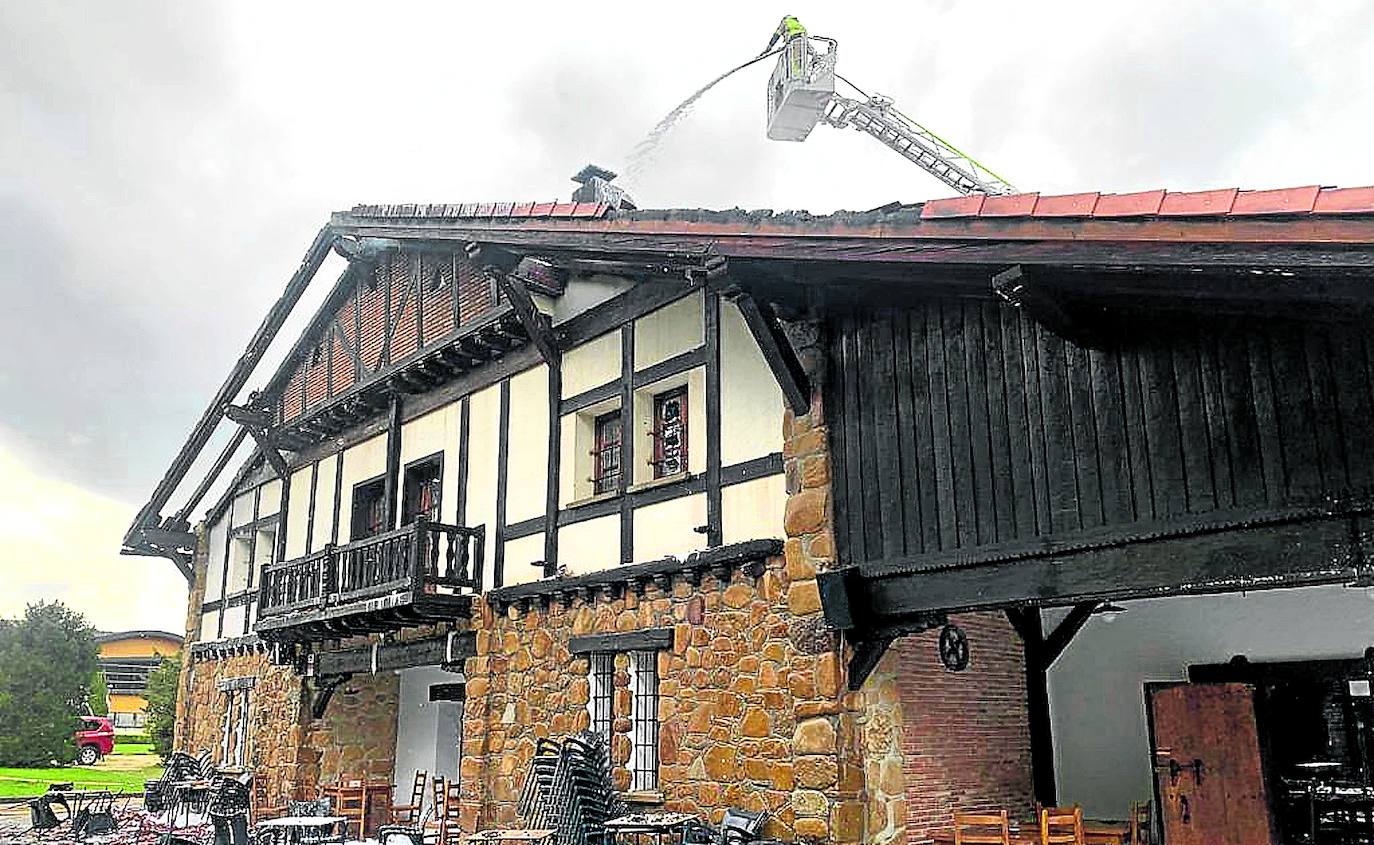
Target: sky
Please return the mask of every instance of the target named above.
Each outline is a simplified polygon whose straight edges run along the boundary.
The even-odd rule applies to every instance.
[[[0,367],[0,614],[16,616],[28,601],[62,598],[102,629],[184,629],[185,584],[169,561],[119,556],[119,539],[331,211],[361,203],[566,200],[572,174],[590,161],[614,169],[657,121],[702,83],[760,51],[782,13],[796,14],[813,34],[837,38],[839,72],[959,145],[1023,190],[1050,192],[1374,184],[1367,139],[1374,135],[1374,7],[1366,2],[951,2],[631,3],[85,2],[0,0]],[[631,188],[640,206],[853,210],[950,195],[948,189],[875,141],[852,131],[819,127],[805,143],[770,142],[763,136],[766,62],[735,75],[703,97]],[[269,355],[280,357],[339,268],[330,262]],[[265,364],[249,388],[271,375]]]

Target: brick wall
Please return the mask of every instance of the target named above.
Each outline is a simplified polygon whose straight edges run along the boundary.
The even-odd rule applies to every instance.
[[[905,785],[906,842],[927,842],[935,830],[949,827],[951,810],[1006,809],[1024,818],[1031,814],[1033,805],[1023,652],[1020,640],[1001,613],[964,615],[950,620],[965,630],[970,642],[970,664],[964,672],[947,672],[938,661],[937,632],[901,638],[893,646],[871,683],[893,682],[900,702],[901,764]]]

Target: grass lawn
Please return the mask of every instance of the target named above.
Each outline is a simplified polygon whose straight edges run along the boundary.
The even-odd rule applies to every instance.
[[[152,744],[145,742],[126,742],[116,739],[113,753],[116,755],[127,755],[136,754],[141,755],[154,753]]]
[[[46,791],[50,783],[72,782],[76,788],[89,788],[108,789],[119,792],[142,792],[145,781],[161,776],[162,768],[156,755],[123,753],[123,749],[117,747],[116,752],[94,766],[78,766],[35,768],[18,768],[0,767],[0,798],[35,796]]]

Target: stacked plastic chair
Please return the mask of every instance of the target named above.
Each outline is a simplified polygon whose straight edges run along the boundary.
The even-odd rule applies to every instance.
[[[536,748],[517,807],[529,827],[555,830],[555,845],[601,845],[606,839],[605,821],[625,813],[625,807],[616,794],[612,782],[608,750],[599,736],[588,731],[565,739],[561,744],[542,739]]]

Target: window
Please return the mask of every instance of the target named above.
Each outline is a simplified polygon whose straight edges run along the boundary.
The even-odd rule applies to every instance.
[[[220,763],[225,766],[242,767],[247,761],[247,748],[249,740],[251,686],[224,690],[223,696],[225,707],[225,715],[222,730]]]
[[[614,654],[607,652],[597,652],[589,655],[590,659],[589,680],[590,684],[589,709],[591,730],[603,738],[609,748],[613,722],[613,710]]]
[[[442,456],[436,456],[418,461],[406,467],[403,482],[403,506],[401,518],[403,524],[410,524],[421,516],[432,522],[439,522],[442,479]]]
[[[625,654],[628,658],[631,709],[630,724],[631,756],[629,762],[632,790],[637,792],[658,789],[659,749],[659,689],[656,651],[632,651]],[[615,652],[591,652],[589,656],[589,692],[588,707],[591,729],[610,746],[615,732]]]
[[[654,397],[652,434],[654,441],[653,464],[653,478],[661,478],[686,472],[687,466],[687,388],[681,387],[658,394]]]
[[[386,511],[385,500],[385,478],[380,478],[361,483],[354,487],[353,494],[351,525],[351,539],[355,540],[377,535],[385,530]]]
[[[599,494],[619,490],[621,474],[621,426],[620,411],[617,410],[597,416],[594,423],[595,435],[593,478],[593,494]]]
[[[636,791],[655,790],[658,786],[659,726],[657,653],[650,651],[631,652],[632,717],[631,788]]]

